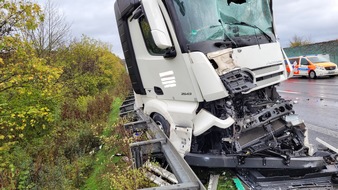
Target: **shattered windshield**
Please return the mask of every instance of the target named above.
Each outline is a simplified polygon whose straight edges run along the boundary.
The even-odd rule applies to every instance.
[[[273,22],[270,5],[270,0],[241,0],[241,3],[235,3],[230,0],[174,0],[175,10],[185,37],[189,44],[212,40],[219,40],[230,41],[236,44],[241,42],[234,42],[238,39],[244,36],[254,36],[258,44],[258,37],[264,38],[267,43],[273,41],[274,37],[272,24]]]

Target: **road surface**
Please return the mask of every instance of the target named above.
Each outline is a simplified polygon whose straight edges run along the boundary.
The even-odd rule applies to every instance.
[[[332,78],[320,78],[316,79],[300,78],[292,78],[284,82],[277,87],[279,94],[285,99],[289,99],[295,102],[294,108],[296,112],[305,122],[309,130],[310,143],[314,144],[316,148],[319,143],[314,139],[317,137],[327,142],[337,148],[338,148],[338,76]]]

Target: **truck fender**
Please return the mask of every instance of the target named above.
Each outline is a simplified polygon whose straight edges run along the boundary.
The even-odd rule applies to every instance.
[[[163,116],[170,124],[171,128],[176,124],[174,122],[168,111],[168,105],[164,102],[156,99],[152,99],[152,100],[147,101],[144,107],[144,113],[147,115],[151,116],[155,113],[157,113]]]

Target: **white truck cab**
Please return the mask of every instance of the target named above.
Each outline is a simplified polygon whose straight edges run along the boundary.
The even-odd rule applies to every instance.
[[[208,162],[202,162],[197,159],[188,158],[204,158],[208,155],[222,156],[227,155],[251,156],[257,154],[274,155],[278,154],[291,158],[296,150],[297,155],[306,155],[310,152],[306,145],[304,124],[294,113],[290,101],[284,100],[278,95],[275,86],[289,77],[284,62],[286,57],[276,38],[273,17],[272,4],[271,0],[155,0],[117,0],[115,4],[115,11],[122,45],[129,74],[131,79],[136,101],[135,109],[141,109],[161,126],[181,155],[192,165],[199,165],[208,166]]]

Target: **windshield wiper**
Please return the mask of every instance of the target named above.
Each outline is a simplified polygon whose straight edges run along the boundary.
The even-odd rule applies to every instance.
[[[185,16],[186,11],[184,5],[183,1],[178,0],[174,0],[174,1],[179,7],[180,13],[181,11],[182,16]]]
[[[267,38],[269,42],[272,42],[272,38],[264,31],[260,28],[254,25],[249,24],[245,22],[238,22],[236,23],[227,23],[225,24],[234,25],[239,25],[248,26],[254,28],[255,28],[261,31],[263,35]]]
[[[225,28],[221,19],[218,20],[221,25],[222,28],[224,33],[224,40],[225,42],[227,37],[236,47],[238,47],[237,43],[228,35]]]

